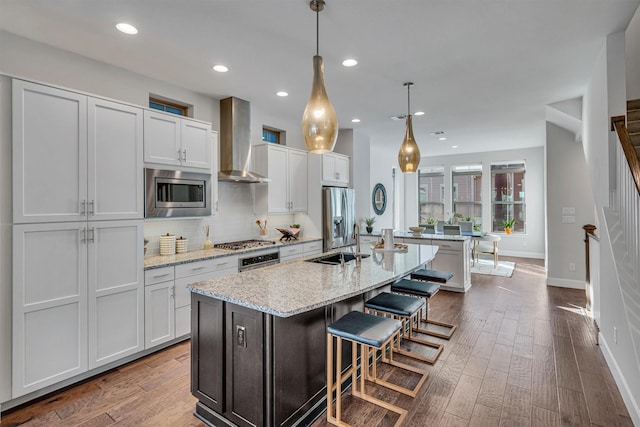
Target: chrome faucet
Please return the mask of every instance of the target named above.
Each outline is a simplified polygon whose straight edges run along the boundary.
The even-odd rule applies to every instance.
[[[356,221],[356,223],[354,223],[353,233],[353,237],[356,241],[356,247],[355,251],[356,261],[357,263],[361,262],[362,256],[361,254],[360,239],[359,225]]]

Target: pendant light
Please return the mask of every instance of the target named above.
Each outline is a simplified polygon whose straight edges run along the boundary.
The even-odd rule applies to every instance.
[[[406,133],[398,154],[398,159],[399,165],[403,173],[414,173],[417,171],[420,161],[420,150],[414,138],[412,126],[412,116],[410,112],[410,87],[414,84],[411,82],[407,82],[403,85],[407,87],[408,97],[408,111],[406,117]]]
[[[311,94],[302,118],[302,130],[305,144],[309,153],[325,153],[333,151],[334,146],[338,135],[338,122],[336,113],[330,101],[326,92],[323,75],[323,60],[319,53],[319,12],[323,10],[325,4],[324,0],[312,0],[309,7],[316,12],[316,54],[313,58],[313,78]]]

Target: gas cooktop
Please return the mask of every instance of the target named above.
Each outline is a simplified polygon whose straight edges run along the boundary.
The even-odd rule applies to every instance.
[[[245,240],[232,242],[220,243],[214,244],[214,248],[222,249],[235,250],[239,250],[252,248],[266,246],[270,246],[275,244],[275,241],[259,240],[253,240]]]

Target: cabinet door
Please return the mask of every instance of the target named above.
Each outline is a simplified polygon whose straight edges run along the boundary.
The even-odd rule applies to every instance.
[[[463,291],[465,287],[464,282],[465,277],[464,270],[464,255],[462,250],[454,250],[448,249],[441,244],[440,245],[439,249],[430,267],[436,270],[449,272],[453,273],[453,277],[447,281],[447,284],[442,286],[442,288],[450,288],[454,290],[458,290]]]
[[[84,241],[86,221],[69,223],[14,225],[13,232],[13,340],[12,398],[18,397],[87,371],[87,249]]]
[[[144,113],[144,161],[147,162],[171,165],[181,165],[180,160],[182,156],[181,145],[181,117],[145,110]]]
[[[145,349],[151,348],[162,343],[172,340],[175,336],[174,299],[173,300],[174,281],[169,282],[164,282],[149,286],[145,286],[145,298],[144,302],[145,324]]]
[[[13,79],[12,116],[13,142],[13,223],[76,221],[86,218],[82,211],[87,195],[87,96]]]
[[[334,169],[336,180],[341,183],[348,184],[350,179],[349,174],[349,157],[341,155],[335,155],[334,163],[335,171]]]
[[[290,211],[295,212],[306,212],[308,207],[307,198],[308,191],[307,186],[307,153],[305,152],[294,150],[289,150],[289,176],[288,180],[289,184],[289,203]]]
[[[331,154],[322,154],[322,181],[336,181],[337,179],[335,173],[335,156]]]
[[[197,122],[185,119],[182,119],[181,127],[182,131],[182,165],[197,168],[211,170],[212,161],[211,154],[211,127],[209,124]]]
[[[218,133],[215,131],[211,131],[211,141],[212,163],[211,186],[211,200],[212,214],[216,214],[218,211],[218,182],[219,160],[219,146]]]
[[[285,213],[289,212],[288,201],[288,182],[289,178],[288,169],[288,149],[275,146],[268,146],[268,175],[271,181],[268,185],[268,209],[269,213]]]
[[[143,229],[144,225],[142,220],[125,221],[88,222],[88,267],[89,335],[89,369],[103,365],[144,349],[144,332],[143,328],[144,314]]]
[[[143,209],[144,195],[143,190],[143,113],[142,109],[100,99],[88,98],[88,183],[89,219],[140,219],[144,218]]]

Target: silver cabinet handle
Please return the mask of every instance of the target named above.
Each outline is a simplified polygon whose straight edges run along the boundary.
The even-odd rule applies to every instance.
[[[96,228],[92,227],[88,230],[90,231],[90,236],[91,236],[89,241],[92,243],[95,243],[95,229]]]
[[[86,227],[83,227],[81,231],[82,234],[81,243],[86,243],[87,239],[87,231]]]
[[[164,273],[166,274],[162,274],[153,276],[155,278],[153,279],[158,278],[164,277],[169,275],[169,273]]]
[[[201,270],[205,268],[205,266],[198,266],[200,267],[195,267],[191,269],[194,271]]]
[[[95,215],[95,201],[93,200],[92,199],[89,203],[90,208],[89,210],[89,214],[91,215]]]
[[[219,262],[221,263],[217,263],[216,266],[219,267],[230,264],[230,262]]]
[[[180,149],[176,150],[178,151],[178,161],[182,161],[182,150]]]
[[[87,201],[83,200],[81,202],[81,211],[80,213],[83,217],[86,213],[86,202]]]
[[[185,163],[187,160],[187,150],[185,149],[183,149],[183,159],[182,159]]]

